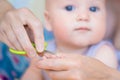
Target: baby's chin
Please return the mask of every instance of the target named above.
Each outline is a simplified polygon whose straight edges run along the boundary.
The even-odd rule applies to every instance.
[[[96,41],[92,40],[94,41],[90,40],[80,40],[73,43],[76,47],[84,48],[82,47],[88,47],[92,45],[96,44],[100,41]]]

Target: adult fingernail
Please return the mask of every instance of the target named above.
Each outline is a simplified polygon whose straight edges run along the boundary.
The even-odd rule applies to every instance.
[[[44,50],[44,44],[42,42],[41,44],[37,44],[37,46],[36,47],[38,52],[43,52]]]

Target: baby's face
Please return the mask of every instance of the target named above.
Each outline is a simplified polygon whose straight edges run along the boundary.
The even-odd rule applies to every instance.
[[[46,21],[46,25],[48,29],[53,31],[55,38],[58,43],[56,44],[60,44],[59,43],[63,45],[67,44],[73,46],[84,47],[89,45],[94,44],[98,42],[104,37],[106,26],[106,13],[105,4],[105,0],[47,0],[45,16]]]

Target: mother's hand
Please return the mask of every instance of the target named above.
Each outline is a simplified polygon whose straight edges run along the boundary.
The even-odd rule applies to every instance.
[[[108,67],[99,61],[93,58],[87,57],[88,56],[84,56],[77,54],[61,54],[56,56],[61,56],[63,57],[53,58],[44,59],[40,61],[39,62],[39,68],[44,69],[46,70],[48,74],[52,79],[53,80],[111,80],[110,78],[112,74],[111,73],[111,68]]]
[[[26,8],[22,8],[20,9],[12,9],[8,11],[5,13],[4,14],[0,20],[0,41],[4,42],[5,43],[11,48],[15,49],[16,50],[23,50],[27,52],[29,57],[31,58],[35,56],[36,55],[37,57],[36,52],[33,46],[32,45],[31,41],[32,41],[36,44],[36,48],[38,52],[42,52],[44,47],[44,43],[43,30],[42,24],[38,18],[36,18],[30,10]]]

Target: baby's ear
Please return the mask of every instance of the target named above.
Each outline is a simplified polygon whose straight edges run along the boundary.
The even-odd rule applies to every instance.
[[[50,17],[48,11],[45,11],[44,14],[45,22],[44,20],[45,26],[45,27],[48,31],[52,31],[52,28],[50,22]]]

